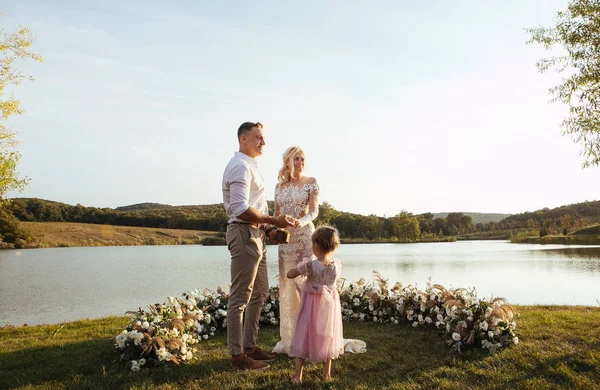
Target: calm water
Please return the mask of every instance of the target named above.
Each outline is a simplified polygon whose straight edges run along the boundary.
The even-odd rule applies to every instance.
[[[148,246],[144,247],[104,247],[7,250],[0,251],[0,324],[29,325],[75,320],[80,318],[119,315],[151,303],[165,302],[168,296],[178,296],[186,290],[210,288],[227,285],[229,281],[229,255],[226,247],[180,246]],[[452,243],[343,245],[336,254],[343,264],[343,276],[351,282],[361,278],[372,279],[372,271],[377,270],[392,283],[415,284],[424,288],[428,278],[447,287],[476,287],[479,297],[501,296],[516,304],[556,304],[597,306],[600,298],[600,246],[525,245],[494,241],[467,241]],[[268,253],[269,274],[272,286],[276,284],[277,266],[277,248],[270,245]]]

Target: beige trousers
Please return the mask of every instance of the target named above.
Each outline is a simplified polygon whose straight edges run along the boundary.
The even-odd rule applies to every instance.
[[[259,319],[264,302],[268,296],[269,291],[266,261],[266,241],[264,232],[252,224],[229,224],[227,228],[226,240],[231,256],[231,284],[227,315],[227,341],[229,354],[238,355],[254,348],[257,340]]]

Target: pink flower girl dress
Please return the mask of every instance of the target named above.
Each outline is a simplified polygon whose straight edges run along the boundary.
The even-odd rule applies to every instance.
[[[298,314],[290,347],[290,356],[297,357],[313,362],[322,362],[339,357],[344,353],[344,346],[340,300],[336,287],[336,282],[341,272],[341,263],[335,259],[325,265],[315,259],[307,259],[296,266],[301,275],[297,279],[301,293],[301,297]]]

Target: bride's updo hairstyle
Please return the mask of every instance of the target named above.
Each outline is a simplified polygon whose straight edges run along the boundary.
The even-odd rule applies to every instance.
[[[330,225],[322,225],[315,230],[311,237],[312,241],[318,248],[326,253],[334,252],[340,245],[340,241],[339,234],[336,228]]]
[[[294,159],[296,154],[300,153],[304,154],[301,148],[296,146],[292,146],[285,151],[282,156],[283,161],[283,165],[278,174],[278,181],[282,184],[290,181],[295,172],[294,169]]]

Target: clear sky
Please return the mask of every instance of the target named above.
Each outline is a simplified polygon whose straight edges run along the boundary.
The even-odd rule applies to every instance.
[[[310,1],[300,2],[276,1],[0,1],[1,25],[8,32],[20,25],[28,26],[37,38],[33,49],[44,57],[44,62],[18,64],[37,79],[13,90],[27,112],[9,123],[20,134],[22,159],[18,170],[32,181],[20,197],[35,197],[85,206],[114,207],[149,201],[174,205],[221,203],[221,178],[224,167],[237,148],[236,129],[243,121],[262,121],[267,139],[266,151],[259,161],[271,200],[284,149],[296,144],[305,150],[308,175],[318,178],[322,199],[342,211],[390,216],[404,210],[414,213],[452,211],[517,213],[600,198],[600,168],[582,169],[578,146],[561,134],[559,124],[567,109],[549,102],[548,89],[560,80],[556,74],[539,74],[534,63],[546,54],[541,47],[525,45],[528,38],[524,28],[551,24],[557,11],[566,8],[567,0],[449,1]]]

